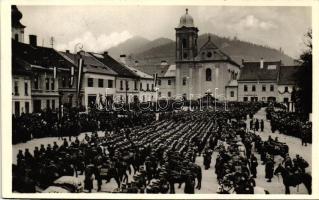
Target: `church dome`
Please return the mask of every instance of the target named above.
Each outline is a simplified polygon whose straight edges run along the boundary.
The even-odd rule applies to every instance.
[[[194,21],[192,16],[188,14],[188,9],[186,9],[186,13],[182,16],[181,15],[180,22],[178,28],[180,28],[184,26],[185,27],[194,27]]]
[[[11,13],[12,27],[17,28],[25,28],[25,26],[20,23],[20,21],[23,15],[22,14],[18,9],[16,5],[12,5],[11,8]]]

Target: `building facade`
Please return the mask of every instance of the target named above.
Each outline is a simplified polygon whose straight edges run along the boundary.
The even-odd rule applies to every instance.
[[[236,80],[240,72],[239,65],[223,52],[212,42],[209,36],[208,40],[198,51],[197,46],[198,30],[194,25],[193,18],[188,14],[188,10],[186,8],[186,12],[180,19],[179,27],[175,28],[176,32],[176,94],[177,98],[181,97],[185,99],[198,99],[206,95],[211,95],[220,100],[226,100],[226,87],[232,80]]]

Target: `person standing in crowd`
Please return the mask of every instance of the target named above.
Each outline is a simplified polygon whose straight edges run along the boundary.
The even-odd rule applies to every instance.
[[[251,154],[250,161],[250,170],[253,177],[254,178],[258,177],[257,176],[257,170],[258,162],[256,156],[253,154]]]
[[[186,178],[184,192],[186,194],[194,194],[195,192],[195,178],[191,172],[190,170],[187,170],[186,174]]]
[[[250,130],[253,130],[253,119],[251,119],[250,122]]]
[[[262,118],[260,122],[260,127],[262,133],[264,130],[264,120]]]
[[[90,167],[92,165],[88,165],[88,166],[85,171],[84,187],[84,189],[88,190],[88,191],[90,194],[93,188],[93,183],[94,177],[92,171]]]
[[[257,131],[258,133],[259,129],[259,121],[260,120],[256,119],[255,124],[255,131]]]
[[[274,161],[272,157],[270,156],[272,155],[267,154],[266,158],[265,169],[265,178],[268,179],[267,182],[271,182],[272,176],[273,178],[274,168]]]
[[[301,138],[302,146],[307,146],[307,136],[305,131],[301,131]]]

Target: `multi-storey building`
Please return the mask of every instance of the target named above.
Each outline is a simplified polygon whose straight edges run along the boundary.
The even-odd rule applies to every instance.
[[[278,87],[277,83],[279,78],[279,72],[281,64],[281,61],[267,62],[261,60],[258,62],[249,62],[243,61],[243,66],[241,69],[241,74],[238,80],[238,101],[275,101],[279,98],[277,98]]]
[[[115,78],[117,73],[107,66],[95,58],[92,54],[87,52],[81,51],[77,54],[73,54],[68,51],[64,52],[59,52],[66,56],[74,62],[74,64],[78,63],[80,56],[83,60],[83,68],[81,76],[80,83],[75,83],[79,87],[78,89],[79,93],[77,97],[79,102],[79,105],[87,108],[96,104],[103,108],[106,105],[110,105],[113,101],[114,96],[116,91],[115,86]]]
[[[212,42],[209,36],[206,43],[198,50],[197,46],[198,30],[194,25],[194,19],[188,14],[188,10],[186,8],[186,13],[180,18],[180,22],[177,28],[175,28],[176,32],[176,96],[182,96],[187,99],[197,99],[209,94],[220,100],[226,99],[226,87],[232,80],[236,80],[239,75],[240,71],[239,65],[223,52]]]

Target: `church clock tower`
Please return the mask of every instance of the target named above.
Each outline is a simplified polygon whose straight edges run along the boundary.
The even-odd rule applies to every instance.
[[[188,13],[188,9],[186,9],[186,13],[180,18],[180,22],[177,28],[175,28],[176,32],[176,61],[192,61],[197,55],[197,46],[198,30],[194,25],[194,21],[192,17]]]

